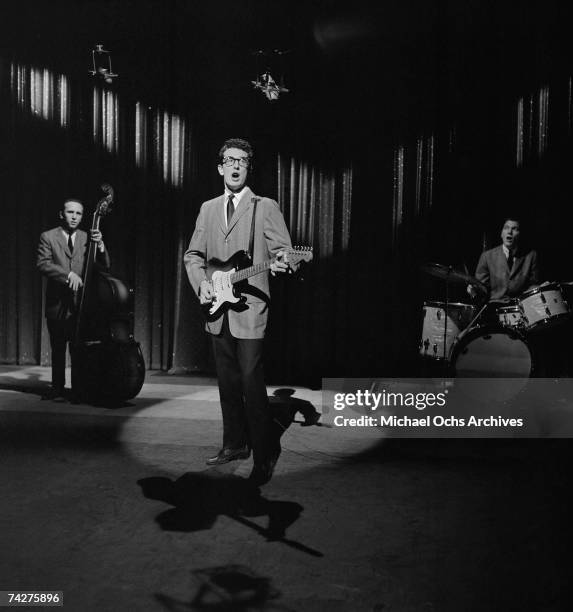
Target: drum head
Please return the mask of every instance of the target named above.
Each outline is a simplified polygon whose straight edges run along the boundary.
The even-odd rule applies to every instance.
[[[476,328],[466,335],[456,346],[452,355],[453,369],[457,378],[455,386],[469,397],[487,404],[503,403],[513,399],[527,386],[533,367],[531,351],[524,337],[513,329],[496,325]]]
[[[511,305],[509,306],[504,306],[497,308],[497,313],[520,313],[521,309],[519,305]]]
[[[560,285],[557,283],[547,283],[547,284],[535,286],[522,293],[519,297],[520,300],[540,293],[554,291],[561,291]]]
[[[457,377],[471,378],[475,377],[484,378],[527,378],[531,375],[533,363],[530,349],[522,335],[515,331],[501,326],[488,326],[476,328],[466,335],[455,347],[452,356],[453,368]]]
[[[464,303],[458,302],[448,302],[447,306],[449,310],[463,310],[467,309],[471,310],[475,310],[475,306],[471,304]],[[424,301],[423,305],[429,307],[441,309],[446,309],[446,302],[436,301]]]

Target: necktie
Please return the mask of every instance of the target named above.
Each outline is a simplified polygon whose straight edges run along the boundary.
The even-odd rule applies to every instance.
[[[507,259],[508,267],[511,274],[512,266],[513,268],[514,257],[511,252],[510,254],[509,252],[508,261]]]
[[[229,226],[232,217],[234,212],[234,205],[233,201],[234,197],[231,193],[228,198],[227,205],[227,226]]]
[[[68,247],[71,253],[73,254],[73,247],[72,234],[68,235]]]

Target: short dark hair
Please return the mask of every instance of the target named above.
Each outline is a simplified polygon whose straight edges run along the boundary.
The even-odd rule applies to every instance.
[[[64,201],[61,208],[62,211],[65,210],[65,205],[68,203],[72,202],[80,204],[83,208],[85,208],[83,203],[81,199],[73,197],[69,197],[64,200]]]
[[[518,215],[513,215],[509,214],[511,215],[507,215],[503,218],[502,229],[508,221],[512,221],[516,222],[519,225],[520,231],[522,227],[522,220],[520,216]]]
[[[244,139],[238,138],[232,138],[226,140],[221,147],[218,154],[219,158],[219,163],[221,164],[224,157],[225,151],[231,148],[236,148],[242,150],[246,152],[249,160],[249,166],[251,166],[254,155],[253,149],[250,143]]]

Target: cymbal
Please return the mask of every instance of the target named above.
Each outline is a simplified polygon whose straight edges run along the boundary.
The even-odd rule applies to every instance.
[[[464,284],[468,284],[482,291],[487,292],[485,285],[481,281],[470,275],[456,270],[452,267],[436,263],[426,263],[421,266],[421,270],[433,276],[449,282]]]

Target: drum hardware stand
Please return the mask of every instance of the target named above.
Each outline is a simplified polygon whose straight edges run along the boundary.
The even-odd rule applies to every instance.
[[[447,335],[448,314],[449,310],[449,279],[447,276],[445,280],[446,282],[446,289],[445,312],[444,329],[443,352],[443,358],[447,361],[446,351]],[[448,275],[453,268],[449,266]]]
[[[435,357],[449,363],[450,356],[447,352],[448,319],[449,311],[449,283],[454,282],[467,284],[471,284],[477,288],[481,288],[486,293],[485,286],[475,278],[470,276],[467,272],[467,267],[464,263],[465,273],[456,271],[453,266],[451,266],[435,263],[427,263],[420,266],[423,271],[446,282],[445,310],[444,308],[445,319],[443,330],[443,349],[441,358],[438,357],[438,347],[437,342],[433,344],[432,349]],[[423,347],[426,356],[431,343],[427,338],[422,340],[419,346],[419,351]],[[475,318],[470,323],[470,327],[479,317],[485,308],[485,304]],[[455,343],[459,338],[453,340],[451,349]],[[439,321],[440,310],[436,315]]]
[[[486,301],[476,315],[470,322],[466,329],[461,332],[460,337],[462,336],[468,331],[472,329],[474,324],[481,316],[484,311],[487,307],[488,306],[488,302]]]

